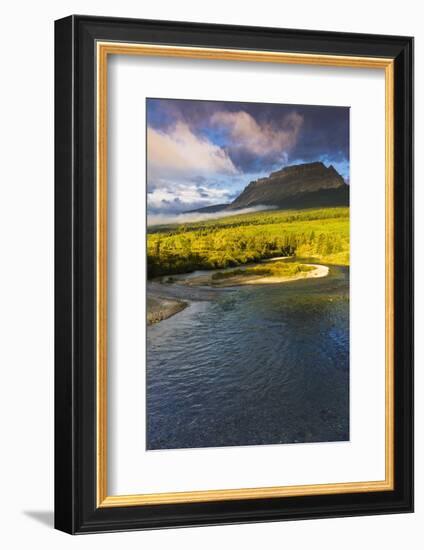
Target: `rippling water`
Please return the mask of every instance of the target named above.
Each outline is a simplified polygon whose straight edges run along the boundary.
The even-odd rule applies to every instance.
[[[347,268],[331,267],[327,278],[298,281],[277,285],[247,286],[209,292],[209,300],[193,302],[181,313],[148,328],[147,345],[147,449],[161,449],[292,443],[349,440],[349,277]],[[190,288],[179,291],[190,293]]]

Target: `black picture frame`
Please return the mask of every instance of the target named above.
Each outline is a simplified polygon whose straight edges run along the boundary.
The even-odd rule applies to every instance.
[[[187,526],[208,525],[409,512],[413,511],[413,39],[409,37],[356,34],[300,30],[141,20],[73,15],[55,22],[55,528],[71,534]],[[98,40],[210,47],[331,55],[389,58],[394,60],[394,429],[394,490],[369,492],[139,506],[97,507],[96,456],[96,159],[95,45]]]

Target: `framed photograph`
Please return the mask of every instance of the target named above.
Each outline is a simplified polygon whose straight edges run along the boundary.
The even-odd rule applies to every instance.
[[[413,247],[413,117],[413,38],[404,37],[72,16],[55,23],[55,298],[55,527],[72,534],[125,530],[405,512],[413,511]]]

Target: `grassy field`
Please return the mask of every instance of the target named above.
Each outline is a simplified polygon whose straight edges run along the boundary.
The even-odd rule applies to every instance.
[[[186,224],[150,227],[147,235],[148,277],[188,272],[198,269],[218,269],[236,266],[278,256],[294,256],[300,258],[312,258],[327,264],[349,265],[349,207],[337,207],[335,208],[309,209],[294,211],[267,211],[241,215],[236,215],[219,219]]]
[[[315,269],[313,266],[295,262],[286,263],[285,261],[275,261],[266,265],[262,264],[259,264],[253,267],[241,268],[224,271],[218,271],[212,275],[212,280],[222,280],[234,277],[235,276],[249,277],[253,275],[266,277],[270,276],[277,277],[293,277],[301,273],[305,273]]]

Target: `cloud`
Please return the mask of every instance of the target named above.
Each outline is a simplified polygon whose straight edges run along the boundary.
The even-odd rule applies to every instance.
[[[277,104],[182,100],[149,99],[147,103],[147,175],[148,209],[150,215],[177,215],[185,211],[211,205],[231,202],[249,183],[287,165],[318,160],[333,164],[345,178],[349,180],[349,108]]]
[[[258,206],[235,210],[225,211],[213,213],[197,213],[165,214],[156,214],[148,215],[147,222],[148,226],[190,223],[191,223],[216,219],[232,216],[257,212],[257,211],[270,210],[274,209],[275,207],[263,205],[258,205]]]
[[[182,177],[187,176],[192,177],[204,175],[225,174],[237,174],[237,170],[227,153],[220,147],[212,143],[205,138],[195,135],[186,123],[179,121],[170,129],[163,131],[148,127],[147,136],[148,178]]]
[[[275,155],[276,159],[283,156],[296,145],[299,133],[303,123],[303,117],[294,111],[284,116],[281,121],[278,128],[269,122],[258,123],[253,116],[244,111],[231,112],[229,111],[221,111],[214,113],[211,117],[211,124],[226,128],[232,138],[232,142],[228,148],[231,157],[231,149],[243,149],[252,154],[266,157],[271,155]]]
[[[187,210],[199,208],[213,204],[230,202],[231,197],[231,193],[225,188],[208,187],[200,186],[191,182],[187,183],[171,181],[160,181],[149,187],[148,196],[148,204],[149,212],[157,214],[181,212]]]

